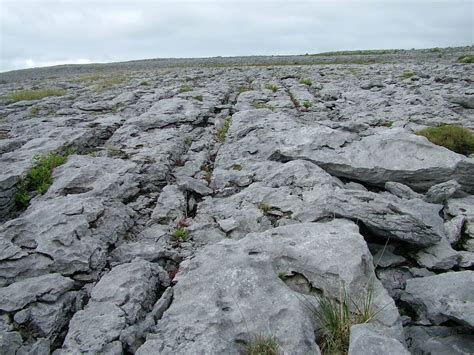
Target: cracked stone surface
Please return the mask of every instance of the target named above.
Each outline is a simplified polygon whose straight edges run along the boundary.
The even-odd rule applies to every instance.
[[[320,354],[322,325],[311,310],[318,309],[320,296],[336,300],[343,290],[356,301],[372,290],[374,318],[367,324],[351,326],[349,354],[419,354],[440,351],[459,355],[474,347],[472,309],[474,253],[474,157],[456,153],[415,134],[423,128],[453,123],[474,130],[472,64],[457,64],[457,58],[473,48],[449,48],[441,58],[430,50],[406,51],[378,56],[357,56],[358,65],[351,56],[317,57],[327,65],[316,64],[311,56],[185,59],[108,64],[98,73],[93,66],[61,66],[0,74],[0,346],[6,354],[204,354],[215,353],[238,354],[259,335],[274,337],[282,352],[289,354]],[[51,153],[67,156],[66,162],[52,170],[51,185],[43,194],[29,190],[29,206],[21,208],[16,197],[36,161],[34,157]],[[14,103],[7,96],[18,89],[64,87],[65,95]],[[121,78],[112,86],[106,79]],[[414,73],[410,78],[400,77],[405,72]]]

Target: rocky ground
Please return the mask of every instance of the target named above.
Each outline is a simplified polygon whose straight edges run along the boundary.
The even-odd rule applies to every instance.
[[[474,129],[474,65],[457,63],[457,57],[473,48],[434,51],[411,51],[387,55],[344,57],[337,59],[301,57],[269,67],[264,59],[196,61],[166,68],[152,61],[106,66],[71,66],[0,74],[0,94],[6,97],[16,90],[53,86],[66,90],[63,96],[16,102],[4,98],[0,107],[0,347],[5,354],[237,354],[257,336],[274,337],[284,354],[318,354],[321,325],[306,305],[321,297],[338,298],[343,287],[351,299],[360,299],[372,291],[374,316],[369,323],[352,327],[349,354],[472,354],[474,350],[474,159],[433,144],[414,133],[421,128],[447,123]],[[15,204],[15,195],[38,156],[52,152],[69,156],[66,163],[53,170],[53,182],[46,193],[36,195],[24,211]],[[300,60],[312,65],[285,65]]]

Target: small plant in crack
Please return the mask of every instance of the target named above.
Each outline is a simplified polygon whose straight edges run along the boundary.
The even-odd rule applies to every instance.
[[[201,167],[201,171],[205,172],[204,173],[204,178],[206,182],[210,185],[212,180],[212,167],[208,164],[203,164]]]
[[[191,86],[187,85],[184,85],[180,87],[179,91],[180,93],[184,93],[189,92],[193,90]]]
[[[283,281],[287,280],[288,278],[289,277],[287,272],[279,272],[278,274],[278,278],[282,280]]]
[[[306,100],[303,103],[303,107],[308,110],[312,107],[312,103],[310,101]]]
[[[269,109],[273,111],[274,109],[274,107],[268,104],[259,102],[253,102],[252,105],[255,109]]]
[[[239,164],[235,164],[232,166],[232,170],[240,171],[242,170],[242,166]]]
[[[243,353],[246,355],[276,355],[280,354],[279,346],[275,338],[273,337],[264,336],[260,334],[261,335],[254,336],[248,345],[243,346]]]
[[[269,204],[265,203],[262,202],[257,205],[257,208],[261,210],[264,214],[268,214],[272,207]]]
[[[185,228],[177,228],[173,233],[170,238],[174,241],[182,242],[188,240],[189,236],[189,231]]]
[[[245,85],[247,86],[243,86],[239,87],[238,92],[240,94],[248,91],[252,91],[253,89],[252,85],[250,84]]]
[[[412,72],[405,72],[401,74],[400,77],[401,80],[405,80],[410,78],[414,76],[416,74]]]
[[[106,149],[107,151],[107,155],[110,157],[117,157],[122,155],[122,152],[120,148],[116,146],[109,145]]]
[[[31,199],[33,194],[45,194],[53,182],[52,171],[57,167],[65,163],[68,155],[72,152],[68,150],[64,153],[60,154],[54,153],[50,153],[46,155],[35,155],[33,158],[33,166],[24,179],[20,183],[14,198],[15,203],[18,210],[26,209]]]
[[[218,131],[217,134],[217,140],[222,143],[224,142],[231,124],[231,117],[229,116],[225,119],[224,124]]]
[[[198,96],[194,96],[193,98],[198,101],[202,102],[203,100],[203,96],[201,95],[196,95]]]
[[[312,81],[310,79],[306,78],[305,79],[301,79],[299,82],[299,83],[307,86],[311,86],[312,85]]]
[[[387,127],[389,128],[393,126],[394,122],[395,121],[393,121],[387,120],[389,121],[385,121],[381,123],[382,126]]]
[[[40,111],[40,108],[37,106],[33,106],[30,110],[30,115],[33,117],[39,116],[38,115]]]
[[[266,89],[270,90],[275,93],[276,92],[278,91],[278,86],[274,84],[266,84],[265,87]]]
[[[193,138],[189,136],[187,137],[186,137],[184,141],[187,146],[191,146],[193,141]]]
[[[363,324],[374,320],[376,316],[382,309],[375,311],[373,304],[373,291],[372,284],[369,284],[361,298],[356,301],[347,295],[345,288],[341,287],[337,299],[331,298],[327,296],[314,296],[316,302],[311,302],[306,299],[303,303],[312,313],[321,328],[317,341],[321,349],[322,354],[326,355],[339,354],[347,354],[349,346],[350,332],[351,327],[356,324]]]
[[[300,103],[293,94],[290,93],[289,97],[292,102],[294,106],[297,110],[301,107]]]

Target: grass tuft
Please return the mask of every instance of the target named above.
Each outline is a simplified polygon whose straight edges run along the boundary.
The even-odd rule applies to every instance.
[[[51,153],[45,156],[37,155],[33,157],[34,163],[33,168],[29,171],[27,175],[20,184],[17,192],[14,197],[16,206],[20,210],[25,209],[28,205],[32,197],[33,192],[41,195],[45,194],[53,182],[52,175],[53,169],[65,163],[67,159],[67,157],[71,152],[69,151],[62,155]]]
[[[175,241],[186,241],[189,237],[189,233],[187,229],[183,228],[177,228],[173,233],[171,236],[171,239]]]
[[[349,346],[350,334],[350,329],[353,325],[367,323],[374,319],[376,313],[373,309],[373,289],[369,287],[361,305],[349,298],[344,288],[341,288],[339,296],[337,300],[326,297],[319,297],[319,307],[313,307],[314,316],[321,327],[321,332],[318,341],[322,354],[347,354]],[[354,307],[351,311],[351,303]]]
[[[202,102],[203,100],[203,96],[201,95],[196,95],[198,96],[194,96],[193,98],[198,101]]]
[[[57,96],[62,96],[67,92],[63,89],[55,88],[43,88],[45,89],[22,90],[13,92],[7,96],[8,99],[14,102],[22,101],[27,100],[38,100],[46,97]]]
[[[270,90],[275,93],[277,90],[278,92],[278,86],[274,84],[266,84],[265,87],[266,89]]]
[[[266,337],[262,335],[259,335],[254,337],[250,343],[244,347],[243,351],[245,355],[276,355],[280,354],[279,347],[278,343],[274,337]]]
[[[231,124],[231,118],[230,116],[226,118],[223,126],[217,133],[217,138],[219,142],[223,143],[225,140],[226,136]]]
[[[312,81],[310,79],[306,78],[307,79],[301,79],[299,82],[299,83],[307,86],[311,86],[312,85]]]
[[[264,214],[266,214],[271,210],[272,206],[266,203],[262,203],[264,202],[257,204],[257,208],[261,210]]]
[[[184,142],[187,146],[191,146],[193,142],[193,138],[191,136],[187,136],[184,141]]]
[[[180,93],[184,93],[192,91],[193,89],[192,87],[187,85],[183,85],[179,90]]]
[[[39,116],[38,115],[40,111],[40,108],[37,106],[33,106],[34,107],[31,107],[30,111],[30,115],[33,117]]]
[[[460,154],[469,155],[474,153],[474,134],[469,129],[455,125],[443,125],[438,127],[432,127],[423,129],[416,132],[416,134],[425,137],[434,144],[442,146],[455,152]]]
[[[415,74],[412,72],[405,72],[400,75],[400,79],[405,80],[410,78],[414,76]]]
[[[465,55],[458,58],[458,62],[464,64],[470,64],[474,63],[474,55]]]
[[[253,102],[252,105],[255,109],[269,109],[273,111],[274,109],[274,107],[268,104],[259,102]]]
[[[308,109],[312,107],[312,103],[310,101],[306,100],[303,102],[303,104],[304,108]]]

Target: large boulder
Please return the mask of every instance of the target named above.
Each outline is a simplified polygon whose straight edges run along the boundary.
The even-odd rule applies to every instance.
[[[390,195],[384,195],[360,190],[317,188],[303,194],[304,200],[308,202],[301,211],[294,216],[298,219],[304,221],[314,221],[327,217],[342,217],[358,221],[370,230],[374,235],[384,238],[391,238],[419,246],[430,246],[441,240],[445,234],[443,219],[438,215],[443,206],[426,203],[419,199],[403,199]]]
[[[320,353],[313,334],[318,328],[314,316],[308,309],[308,303],[318,299],[313,295],[321,293],[328,297],[336,297],[340,294],[342,285],[354,299],[360,299],[367,291],[370,284],[374,291],[374,309],[378,310],[375,323],[385,333],[402,339],[398,312],[392,300],[374,276],[371,255],[355,224],[346,220],[336,220],[328,223],[310,223],[280,227],[261,233],[250,234],[241,240],[225,240],[206,247],[187,263],[181,265],[182,270],[177,276],[173,302],[156,326],[156,334],[150,334],[137,354],[196,354],[215,353],[238,354],[242,343],[248,343],[255,335],[274,336],[284,352],[294,354]]]
[[[452,180],[456,180],[466,192],[474,192],[474,184],[471,179],[474,169],[474,160],[453,152],[443,147],[432,144],[426,138],[408,133],[401,129],[390,129],[383,132],[365,137],[339,149],[323,149],[315,150],[309,145],[302,145],[294,144],[286,146],[281,146],[274,156],[281,160],[307,159],[319,165],[333,175],[362,181],[372,185],[383,186],[387,181],[400,182],[418,191],[425,191],[437,184]]]
[[[464,325],[474,328],[474,271],[463,271],[459,272],[450,272],[433,276],[418,278],[414,278],[407,281],[405,292],[402,296],[403,301],[408,302],[422,320],[428,321],[436,325],[441,324],[449,320]]]

